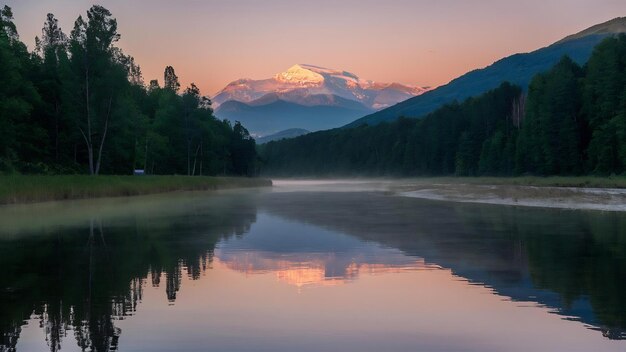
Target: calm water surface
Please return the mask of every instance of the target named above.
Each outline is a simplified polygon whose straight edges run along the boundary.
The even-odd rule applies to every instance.
[[[161,195],[135,198],[64,202],[0,208],[0,351],[514,351],[626,351],[626,216],[620,213],[542,209],[449,203],[399,197],[385,191],[383,185],[364,182],[346,184],[293,182],[280,184],[273,189]]]

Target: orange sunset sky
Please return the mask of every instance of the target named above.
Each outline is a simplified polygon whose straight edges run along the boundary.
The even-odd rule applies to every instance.
[[[427,86],[438,86],[472,69],[483,67],[506,55],[534,50],[595,24],[617,17],[626,16],[626,0],[526,0],[522,1],[484,0],[309,0],[99,0],[98,4],[107,7],[117,19],[122,39],[119,45],[141,65],[146,82],[156,77],[161,82],[165,65],[173,65],[184,86],[195,81],[204,94],[212,95],[237,78],[268,78],[298,62],[351,71],[362,78],[385,82],[396,82]],[[47,12],[52,12],[58,17],[65,32],[69,33],[77,16],[84,13],[95,1],[84,0],[4,0],[13,10],[21,39],[33,48],[35,35],[39,35]]]

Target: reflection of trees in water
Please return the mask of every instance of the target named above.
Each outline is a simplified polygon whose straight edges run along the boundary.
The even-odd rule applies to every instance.
[[[268,195],[263,201],[263,208],[275,215],[336,230],[398,249],[444,267],[473,282],[487,285],[500,294],[519,300],[538,302],[597,327],[609,338],[624,338],[626,322],[626,216],[618,213],[567,211],[430,202],[378,195],[348,194],[308,194]],[[108,351],[117,350],[121,331],[114,324],[116,319],[134,314],[141,300],[144,283],[162,287],[169,301],[175,301],[183,276],[198,280],[210,265],[215,245],[223,236],[240,235],[255,221],[256,209],[248,200],[224,208],[216,205],[171,216],[132,216],[120,222],[94,217],[85,220],[82,225],[10,241],[0,241],[0,341],[0,351],[13,351],[21,331],[21,326],[34,314],[39,320],[51,351],[58,351],[62,344],[77,343],[83,350]]]
[[[13,325],[7,326],[2,330],[0,330],[2,333],[0,343],[0,351],[5,352],[11,352],[15,351],[15,349],[19,335],[21,332],[21,324],[15,323]]]
[[[68,335],[73,333],[72,338],[83,351],[117,351],[121,330],[115,326],[115,320],[135,313],[142,296],[143,285],[148,282],[155,286],[164,286],[168,301],[174,302],[184,274],[196,281],[210,266],[215,245],[223,237],[244,233],[256,219],[256,209],[250,204],[242,201],[237,212],[225,211],[216,206],[180,217],[150,218],[135,217],[119,222],[109,222],[95,218],[87,220],[88,224],[12,241],[0,242],[0,307],[0,351],[14,351],[23,325],[33,316],[37,318],[45,334],[50,351],[56,351],[69,342]]]
[[[475,231],[488,229],[500,236],[505,236],[520,243],[527,261],[527,272],[534,289],[556,293],[558,298],[557,302],[544,301],[538,296],[539,303],[558,308],[561,313],[598,327],[606,337],[613,339],[626,339],[626,285],[623,280],[626,276],[626,216],[616,212],[585,212],[577,211],[529,209],[508,207],[463,207],[456,207],[456,211],[469,229]]]
[[[615,212],[591,212],[436,202],[374,194],[365,197],[358,193],[294,194],[289,197],[273,196],[261,204],[272,214],[337,230],[359,238],[380,243],[423,258],[427,261],[451,269],[457,275],[494,289],[499,294],[523,301],[533,301],[556,309],[559,313],[597,327],[607,337],[613,339],[626,339],[626,215]]]

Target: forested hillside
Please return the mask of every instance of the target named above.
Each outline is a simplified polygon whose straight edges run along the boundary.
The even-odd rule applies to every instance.
[[[497,61],[491,65],[484,68],[471,71],[453,80],[447,84],[383,110],[361,118],[347,125],[347,127],[354,127],[364,124],[373,125],[382,122],[390,122],[401,116],[416,118],[423,117],[446,104],[456,101],[462,101],[470,97],[476,97],[498,87],[502,82],[506,81],[521,87],[526,91],[533,77],[537,74],[548,70],[564,56],[568,56],[574,61],[581,65],[587,62],[595,46],[608,36],[608,34],[595,34],[556,44],[528,53],[516,54]]]
[[[18,35],[11,9],[5,5],[0,14],[0,148],[0,173],[49,173],[130,174],[135,169],[145,169],[148,174],[175,174],[198,175],[221,174],[251,175],[255,172],[256,154],[254,141],[243,126],[215,119],[210,100],[202,95],[194,84],[180,92],[180,85],[173,68],[168,66],[165,71],[163,87],[154,79],[146,88],[138,65],[116,45],[120,38],[116,21],[108,10],[100,6],[93,6],[85,16],[78,17],[69,35],[62,31],[54,15],[48,14],[34,51],[30,52]]]
[[[449,104],[419,120],[403,118],[395,122],[349,129],[339,129],[314,133],[292,139],[269,143],[261,147],[265,173],[283,175],[473,175],[510,175],[531,174],[542,175],[621,174],[626,171],[626,34],[613,38],[607,38],[597,46],[587,64],[582,68],[566,56],[550,71],[534,76],[526,95],[520,88],[507,83],[477,98],[471,98],[462,103]]]

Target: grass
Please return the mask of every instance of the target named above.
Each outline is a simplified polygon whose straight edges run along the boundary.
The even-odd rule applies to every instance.
[[[178,191],[211,190],[221,189],[271,186],[271,181],[265,179],[251,178],[218,177],[158,176],[99,176],[95,177],[83,175],[42,176],[8,175],[10,176],[0,176],[0,204],[9,204],[28,203],[57,200],[108,197],[129,196]],[[497,185],[551,187],[619,188],[626,188],[626,176],[597,177],[593,176],[569,177],[538,177],[526,176],[524,177],[440,177],[411,179],[411,181],[420,184],[452,184]]]
[[[270,180],[254,178],[179,176],[96,176],[78,175],[42,176],[8,175],[10,176],[0,176],[0,204],[9,204],[28,203],[57,200],[106,197],[129,196],[178,191],[213,190],[221,189],[272,186]]]
[[[606,177],[588,176],[577,176],[573,177],[559,176],[544,177],[526,176],[521,177],[447,177],[421,178],[415,179],[417,183],[469,184],[480,185],[500,185],[523,186],[552,187],[600,188],[626,188],[626,176],[610,176]]]

